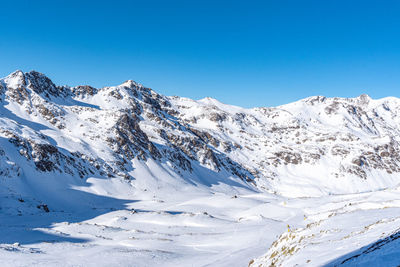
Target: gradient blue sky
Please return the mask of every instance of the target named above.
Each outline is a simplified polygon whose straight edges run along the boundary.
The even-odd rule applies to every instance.
[[[0,1],[0,77],[5,76],[17,69],[28,71],[34,69],[47,74],[55,83],[72,85],[89,84],[99,87],[119,84],[128,79],[133,79],[163,94],[184,96],[198,99],[208,96],[216,98],[223,102],[247,107],[279,105],[313,95],[352,97],[365,93],[375,98],[387,96],[400,96],[400,1],[306,1],[214,1],[39,1]]]

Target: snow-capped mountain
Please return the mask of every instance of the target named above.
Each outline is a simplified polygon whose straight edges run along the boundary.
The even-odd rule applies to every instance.
[[[212,98],[206,98],[198,101],[180,97],[166,97],[131,80],[114,87],[95,88],[87,85],[73,87],[56,85],[46,76],[35,71],[27,72],[17,71],[0,80],[0,214],[13,217],[40,212],[68,213],[70,217],[51,218],[52,223],[69,222],[75,215],[74,224],[106,214],[100,211],[104,206],[121,211],[132,201],[151,201],[139,207],[166,212],[166,216],[195,217],[197,221],[189,222],[190,226],[204,224],[224,228],[227,221],[251,221],[252,230],[265,226],[264,219],[277,220],[275,234],[282,232],[289,220],[294,220],[293,224],[299,226],[305,224],[297,218],[330,218],[327,211],[322,215],[297,206],[287,208],[287,199],[309,197],[328,199],[333,195],[362,193],[367,194],[396,188],[400,181],[400,113],[400,100],[396,98],[372,99],[365,94],[355,98],[338,98],[312,97],[279,107],[247,109],[224,104]],[[245,262],[265,252],[265,245],[259,245],[255,251],[254,244],[241,254],[249,257]],[[214,202],[217,216],[202,211],[211,198]],[[190,209],[175,214],[166,209],[181,207],[182,203],[191,203]],[[270,258],[276,263],[277,252],[271,248],[261,262],[266,264]],[[293,231],[279,237],[276,244],[281,250],[287,240]],[[19,242],[18,237],[23,234],[19,232],[5,243]],[[233,211],[220,212],[224,205],[229,206],[232,201],[236,201],[231,207]],[[308,228],[297,230],[306,241]],[[213,264],[223,264],[219,258],[213,258]],[[41,222],[37,226],[48,229],[48,224]],[[141,222],[159,220],[145,217]],[[272,242],[271,237],[267,236],[265,242]],[[339,209],[349,209],[344,203]],[[66,231],[64,225],[56,231]],[[258,254],[250,254],[250,248]]]
[[[17,71],[1,80],[1,104],[2,114],[1,133],[27,161],[22,165],[29,165],[40,172],[47,173],[51,172],[84,178],[94,175],[108,177],[122,177],[129,180],[133,178],[130,173],[135,167],[131,160],[146,162],[151,160],[161,165],[165,163],[178,173],[192,173],[197,168],[220,172],[251,182],[253,177],[247,170],[214,147],[218,141],[208,133],[192,127],[177,117],[178,112],[172,105],[170,99],[159,94],[132,81],[128,81],[118,86],[99,89],[88,86],[67,87],[54,85],[49,78],[40,73],[34,71],[27,73]],[[2,171],[9,173],[14,167]],[[23,172],[24,166],[19,166],[19,171]]]
[[[51,80],[42,74],[34,71],[27,73],[17,71],[1,80],[1,134],[27,162],[17,167],[19,160],[6,161],[11,165],[2,169],[4,173],[24,172],[25,165],[29,165],[40,172],[47,173],[52,172],[85,178],[95,174],[99,176],[133,178],[131,172],[135,167],[131,160],[146,162],[150,160],[158,164],[167,164],[183,177],[187,174],[196,174],[197,167],[240,179],[261,189],[288,195],[298,194],[306,196],[367,191],[390,187],[399,183],[396,175],[400,170],[399,140],[400,100],[393,98],[374,100],[365,95],[353,99],[313,97],[275,108],[261,108],[247,109],[223,104],[212,98],[207,98],[197,101],[184,98],[163,96],[130,80],[118,86],[98,89],[88,86],[67,87],[54,85]],[[5,157],[12,157],[8,151],[3,153]],[[302,188],[300,192],[294,191],[300,184]]]

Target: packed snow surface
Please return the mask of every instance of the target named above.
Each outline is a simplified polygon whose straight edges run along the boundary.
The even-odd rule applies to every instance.
[[[312,97],[279,107],[246,109],[224,104],[212,98],[205,98],[198,101],[179,97],[167,97],[130,80],[118,86],[101,88],[57,86],[42,73],[17,71],[0,80],[0,266],[249,266],[337,266],[341,265],[398,266],[400,262],[400,148],[400,100],[396,98],[372,99],[365,95],[353,99]]]

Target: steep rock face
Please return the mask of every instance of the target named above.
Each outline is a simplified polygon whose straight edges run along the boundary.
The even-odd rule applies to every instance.
[[[134,178],[131,171],[135,169],[135,160],[146,162],[150,160],[171,166],[182,177],[193,174],[196,168],[201,168],[230,177],[234,177],[248,186],[292,196],[305,196],[355,192],[381,189],[399,183],[396,177],[400,169],[399,140],[399,114],[400,101],[395,98],[373,100],[365,95],[353,99],[339,98],[312,97],[275,108],[261,108],[247,109],[223,104],[212,98],[207,98],[197,101],[184,98],[163,96],[148,88],[129,80],[118,86],[97,89],[88,85],[75,87],[57,86],[43,74],[34,71],[27,73],[17,71],[0,80],[1,108],[0,137],[6,139],[23,158],[41,173],[58,172],[83,178],[92,176]],[[20,162],[1,167],[3,173],[18,169],[23,172],[24,164]],[[4,150],[3,157],[10,157],[14,152]]]

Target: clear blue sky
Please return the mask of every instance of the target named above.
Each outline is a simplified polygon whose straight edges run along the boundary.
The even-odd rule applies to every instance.
[[[55,83],[72,85],[89,84],[99,87],[119,84],[128,79],[133,79],[163,94],[185,96],[197,99],[210,96],[226,103],[249,107],[258,106],[275,106],[313,95],[353,97],[365,93],[375,98],[400,95],[400,1],[352,1],[348,0],[288,1],[283,0],[269,1],[121,1],[117,0],[109,1],[6,1],[0,0],[0,77],[4,76],[17,69],[28,71],[34,69],[47,74]]]

